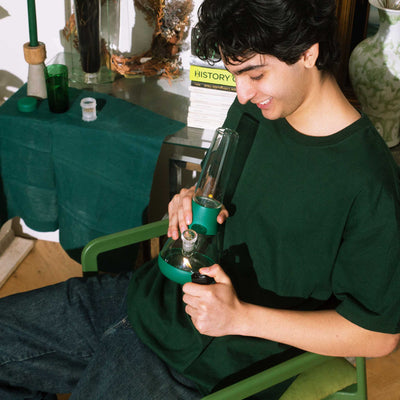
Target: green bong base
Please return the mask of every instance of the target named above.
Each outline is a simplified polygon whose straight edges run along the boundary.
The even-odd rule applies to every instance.
[[[214,264],[213,260],[204,254],[194,251],[191,255],[185,256],[182,253],[182,249],[177,247],[173,248],[168,248],[168,246],[172,243],[172,239],[169,239],[166,244],[167,248],[163,249],[158,256],[158,262],[159,268],[163,275],[169,279],[179,284],[183,284],[192,281],[192,274],[199,271],[200,268],[204,267],[208,267]],[[189,265],[191,269],[187,269]]]
[[[192,273],[197,271],[202,266],[211,266],[215,262],[205,255],[198,253],[196,257],[198,261],[192,271],[186,269],[178,268],[180,267],[172,264],[180,264],[180,262],[174,261],[171,264],[165,260],[172,261],[175,257],[171,257],[172,252],[178,256],[177,252],[180,251],[178,247],[173,250],[167,251],[168,248],[171,244],[172,239],[169,239],[160,253],[158,257],[158,263],[160,270],[165,277],[179,284],[184,284],[191,281]],[[193,222],[189,228],[194,230],[199,234],[211,236],[216,234],[218,226],[216,219],[222,207],[214,208],[206,207],[192,201]]]
[[[186,283],[191,281],[191,278],[192,272],[180,269],[180,268],[175,267],[163,260],[161,256],[159,254],[158,258],[158,262],[159,268],[163,275],[169,279],[177,283],[182,285]]]

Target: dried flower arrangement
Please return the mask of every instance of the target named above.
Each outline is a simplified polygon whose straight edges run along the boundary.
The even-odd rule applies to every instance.
[[[181,70],[181,61],[179,55],[182,44],[188,33],[188,29],[190,21],[190,15],[193,9],[193,0],[133,0],[137,8],[143,12],[148,23],[155,26],[150,49],[138,55],[127,57],[109,53],[103,41],[102,50],[104,54],[107,66],[113,71],[125,76],[143,75],[147,76],[160,75],[168,78],[172,78],[179,75]],[[65,26],[63,33],[67,40],[73,40],[73,44],[77,49],[79,46],[75,23],[75,16],[71,15],[70,19]]]

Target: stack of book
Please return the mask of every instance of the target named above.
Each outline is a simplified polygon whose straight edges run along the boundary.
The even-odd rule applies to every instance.
[[[198,59],[193,57],[190,63],[189,105],[187,123],[188,127],[200,128],[208,130],[214,130],[222,125],[226,117],[227,112],[236,97],[236,89],[234,76],[226,70],[222,62],[211,65]]]

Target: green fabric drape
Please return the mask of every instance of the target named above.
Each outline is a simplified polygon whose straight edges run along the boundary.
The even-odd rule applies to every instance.
[[[2,183],[0,194],[0,219],[21,216],[30,228],[39,231],[60,230],[60,244],[67,250],[80,248],[96,237],[143,224],[142,215],[148,203],[155,166],[164,138],[182,128],[185,124],[167,118],[135,105],[108,95],[70,88],[70,109],[64,114],[49,113],[47,100],[41,101],[36,111],[24,114],[17,109],[17,101],[26,95],[26,84],[0,107],[0,168]],[[97,99],[97,121],[85,122],[81,119],[80,99],[90,96]]]

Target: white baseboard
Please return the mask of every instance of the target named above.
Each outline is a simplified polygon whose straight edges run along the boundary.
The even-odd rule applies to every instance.
[[[37,239],[55,242],[59,242],[59,230],[58,230],[51,232],[42,232],[36,231],[28,227],[21,217],[19,220],[20,222],[20,226],[23,234],[26,235],[30,236]]]

